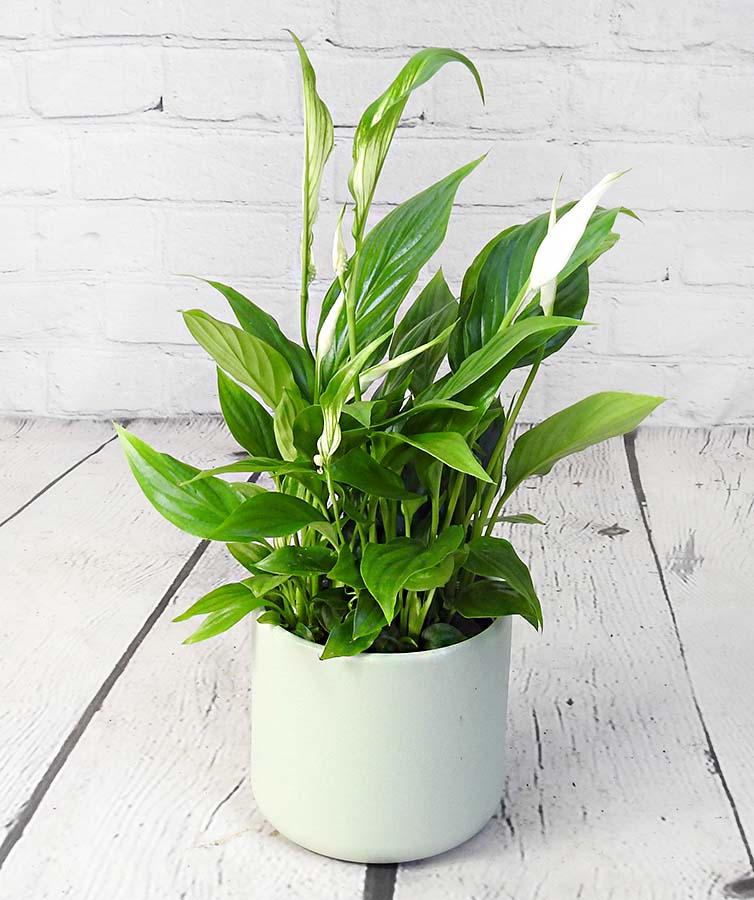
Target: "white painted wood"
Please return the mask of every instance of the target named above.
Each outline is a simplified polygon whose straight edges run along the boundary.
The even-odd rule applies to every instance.
[[[0,689],[2,696],[0,719],[0,838],[12,825],[67,735],[196,545],[197,539],[179,532],[152,509],[133,480],[118,444],[114,442],[80,466],[0,529]],[[173,422],[137,424],[133,429],[154,445],[188,459],[215,463],[237,447],[218,420],[201,420],[187,425]],[[53,442],[58,431],[54,428],[48,441]]]
[[[1,418],[0,423],[0,523],[5,520],[48,484],[108,440],[114,434],[110,423],[81,421],[77,422],[37,419]]]
[[[272,830],[256,811],[249,785],[249,646],[247,622],[224,635],[196,645],[182,646],[179,641],[193,630],[193,622],[174,624],[169,619],[203,593],[243,572],[221,546],[212,546],[146,639],[82,738],[0,874],[0,898],[46,900],[69,896],[82,900],[135,900],[139,898],[203,900],[357,900],[363,892],[364,866],[333,861],[296,847]]]
[[[722,769],[750,842],[754,844],[754,605],[754,433],[749,429],[718,428],[688,432],[677,429],[648,430],[638,434],[636,450],[641,478],[647,499],[651,529],[683,644],[693,686]]]
[[[654,898],[685,900],[721,895],[723,885],[748,869],[745,851],[722,788],[705,755],[705,742],[636,503],[620,440],[559,463],[547,479],[529,481],[509,510],[531,512],[548,521],[548,527],[512,526],[515,543],[532,563],[545,610],[545,631],[540,637],[521,621],[514,630],[508,778],[504,810],[477,838],[441,857],[400,867],[396,887],[396,900],[567,900],[640,900]],[[614,538],[599,532],[616,525]]]

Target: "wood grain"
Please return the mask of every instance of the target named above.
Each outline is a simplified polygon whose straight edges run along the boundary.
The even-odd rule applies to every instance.
[[[528,511],[548,521],[548,527],[512,526],[509,534],[533,567],[545,610],[545,632],[539,636],[521,621],[515,629],[507,788],[501,813],[477,838],[441,857],[399,868],[395,896],[400,900],[564,900],[568,898],[631,900],[722,896],[723,885],[747,869],[747,857],[722,786],[705,754],[706,744],[634,495],[621,442],[615,441],[560,463],[549,478],[528,481],[510,512]]]
[[[648,519],[695,694],[720,766],[751,848],[754,843],[754,612],[754,433],[749,429],[718,428],[689,432],[678,429],[663,429],[641,432],[636,440],[636,454],[648,508]]]
[[[193,622],[174,624],[169,620],[201,594],[243,572],[221,546],[213,545],[146,639],[81,740],[0,875],[0,899],[9,900],[22,896],[43,900],[71,896],[79,900],[154,898],[173,900],[358,900],[363,891],[364,867],[330,860],[294,846],[272,829],[256,811],[249,785],[249,629],[243,624],[216,639],[187,647],[179,642],[193,630]]]
[[[0,837],[13,829],[41,778],[84,710],[197,543],[196,539],[177,531],[154,512],[132,479],[118,444],[110,444],[55,485],[0,530],[0,646],[0,682],[3,700],[0,718]],[[154,445],[209,464],[228,458],[234,444],[218,421],[203,420],[188,424],[143,424],[135,429]]]
[[[114,436],[112,425],[101,422],[77,422],[37,419],[0,418],[0,523],[4,522],[54,481]]]

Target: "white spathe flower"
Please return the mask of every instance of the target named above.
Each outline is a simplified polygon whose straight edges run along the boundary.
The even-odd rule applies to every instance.
[[[555,300],[557,283],[556,277],[541,287],[540,294],[540,305],[545,316],[551,315],[553,310]],[[563,178],[562,174],[558,181],[553,195],[548,222],[548,234],[552,231],[556,224],[557,218],[556,214],[558,197]]]
[[[332,346],[334,339],[339,318],[345,302],[345,294],[342,292],[333,304],[329,312],[324,321],[317,337],[316,357],[318,364],[326,355]]]
[[[342,436],[339,420],[339,410],[325,406],[323,410],[323,431],[317,442],[317,448],[318,452],[313,459],[315,466],[320,469],[327,464],[340,445]]]
[[[334,272],[337,278],[341,278],[345,272],[348,258],[343,238],[342,225],[344,214],[347,206],[344,204],[341,209],[337,223],[333,241],[332,258]]]
[[[531,268],[529,288],[534,291],[541,289],[543,285],[555,279],[567,264],[584,232],[593,213],[602,197],[611,184],[625,173],[625,171],[608,174],[567,212],[557,222],[544,238],[537,251]]]

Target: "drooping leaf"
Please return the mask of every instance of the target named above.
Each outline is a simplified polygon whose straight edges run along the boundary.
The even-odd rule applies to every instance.
[[[506,483],[505,492],[508,496],[521,481],[533,474],[547,474],[555,463],[566,456],[613,437],[621,435],[632,430],[662,402],[664,398],[620,392],[602,392],[586,398],[548,418],[519,437],[515,444],[506,464]]]
[[[286,388],[280,401],[275,411],[274,420],[274,433],[277,447],[283,459],[290,461],[296,460],[299,454],[295,444],[294,429],[294,424],[298,415],[306,407],[299,391]]]
[[[208,536],[215,540],[230,542],[252,541],[270,537],[286,537],[314,522],[325,520],[325,516],[311,505],[302,500],[283,493],[269,492],[264,495],[249,498],[239,506]]]
[[[542,621],[541,608],[528,567],[520,558],[509,541],[501,538],[483,536],[468,542],[468,554],[463,568],[477,575],[494,578],[503,579],[511,589],[525,597],[536,614],[540,625]]]
[[[259,494],[265,493],[267,489],[257,483],[248,481],[237,481],[233,482],[229,482],[230,487],[235,491],[242,500],[252,496],[256,496]]]
[[[528,621],[535,629],[539,629],[539,616],[527,598],[512,590],[500,581],[486,579],[475,582],[461,590],[454,599],[455,610],[464,618],[495,618],[503,616],[520,615]]]
[[[434,588],[443,587],[448,584],[453,574],[455,567],[453,556],[448,556],[435,566],[416,573],[410,576],[404,584],[405,590],[418,591],[427,591]]]
[[[214,358],[218,365],[239,382],[251,388],[271,407],[276,407],[280,401],[286,388],[295,389],[295,383],[290,366],[282,355],[268,344],[249,333],[216,319],[200,310],[191,310],[183,313],[184,319],[195,340]]]
[[[336,561],[336,553],[322,546],[303,547],[293,546],[284,546],[274,550],[258,563],[258,568],[263,571],[279,575],[306,576],[326,573],[333,567]]]
[[[228,542],[227,548],[236,561],[249,571],[252,572],[257,572],[256,566],[258,562],[270,553],[270,548],[261,544],[251,543]]]
[[[314,363],[310,354],[301,346],[286,336],[275,319],[235,289],[216,281],[205,282],[220,292],[228,302],[242,329],[275,349],[287,361],[297,385],[304,396],[311,400],[314,377]]]
[[[491,483],[491,479],[472,452],[465,440],[456,432],[440,432],[433,433],[415,434],[408,435],[397,432],[391,433],[393,437],[422,451],[439,460],[449,467],[472,476],[486,482]]]
[[[272,417],[259,402],[219,368],[217,372],[219,399],[223,416],[232,435],[251,456],[274,458],[280,455],[275,441]]]
[[[474,77],[483,100],[484,96],[480,77],[473,63],[464,55],[450,49],[438,48],[428,48],[415,54],[406,64],[388,89],[365,110],[355,132],[353,146],[353,167],[349,177],[349,188],[355,202],[353,233],[358,245],[363,234],[374,191],[395,131],[411,92],[426,82],[448,62],[457,61],[467,67]]]
[[[368,452],[361,448],[354,448],[340,458],[331,466],[330,473],[334,481],[348,485],[370,495],[397,500],[412,500],[416,495],[406,489],[399,475],[393,471],[381,465],[372,458]]]
[[[184,612],[174,618],[172,622],[180,622],[198,615],[204,615],[228,609],[244,608],[247,612],[265,605],[268,601],[261,590],[254,590],[251,585],[254,580],[249,578],[248,582],[240,582],[223,585],[211,591],[193,604]]]
[[[228,630],[240,621],[254,609],[267,604],[260,598],[255,598],[249,595],[249,599],[243,602],[239,602],[209,614],[200,627],[191,635],[182,642],[185,644],[193,644],[215,636]]]
[[[229,515],[242,504],[242,500],[227,483],[219,479],[210,477],[201,481],[187,484],[200,470],[181,462],[167,454],[160,453],[117,424],[116,429],[133,475],[147,498],[160,514],[174,525],[190,534],[208,539]]]
[[[353,623],[353,640],[362,638],[380,630],[387,624],[382,609],[373,597],[367,591],[361,591],[358,596]]]
[[[370,231],[353,259],[347,290],[353,301],[357,326],[357,349],[361,349],[376,336],[393,330],[394,318],[399,307],[417,278],[420,271],[444,240],[455,194],[461,182],[481,162],[481,158],[464,166],[392,210]],[[349,353],[345,309],[341,314],[331,350],[323,361],[323,370],[327,379]]]
[[[329,572],[328,576],[332,581],[342,583],[357,590],[364,589],[364,582],[353,554],[353,552],[347,543],[343,543],[339,549],[337,562]]]
[[[351,611],[346,618],[331,630],[320,659],[325,660],[337,657],[356,655],[368,649],[375,642],[380,630],[356,639],[353,638],[353,624],[355,616],[355,611]]]

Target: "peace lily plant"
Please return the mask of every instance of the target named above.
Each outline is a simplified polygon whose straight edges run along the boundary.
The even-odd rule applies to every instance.
[[[206,616],[187,642],[201,641],[226,630],[255,610],[259,618],[320,647],[321,658],[431,650],[456,644],[483,632],[493,620],[518,615],[540,629],[543,611],[528,569],[509,541],[494,535],[497,523],[537,524],[535,517],[516,513],[515,490],[530,476],[547,474],[562,457],[637,427],[662,398],[605,391],[582,399],[513,439],[515,425],[542,364],[584,326],[591,265],[619,239],[612,226],[625,209],[598,205],[620,173],[607,175],[578,202],[557,206],[527,222],[505,228],[473,258],[458,291],[438,270],[398,316],[419,277],[443,241],[457,188],[484,160],[475,159],[400,204],[369,229],[371,205],[390,144],[410,94],[449,62],[462,63],[474,78],[483,99],[480,76],[470,59],[450,49],[426,49],[416,54],[362,116],[353,139],[353,164],[348,183],[352,201],[342,208],[334,241],[332,281],[322,300],[315,336],[310,338],[313,226],[317,215],[322,174],[334,143],[332,117],[317,92],[314,70],[301,43],[294,37],[302,68],[305,117],[299,344],[287,337],[270,315],[230,286],[207,282],[226,298],[239,324],[225,323],[197,309],[182,313],[190,333],[216,362],[220,405],[230,432],[247,455],[232,464],[203,471],[157,451],[123,428],[117,428],[133,474],[150,501],[168,521],[194,536],[223,543],[248,574],[201,597],[176,620]],[[508,376],[521,367],[528,373],[517,394],[506,387]],[[232,473],[267,473],[268,479],[228,481],[220,476]],[[343,233],[345,220],[351,223],[350,253]]]

